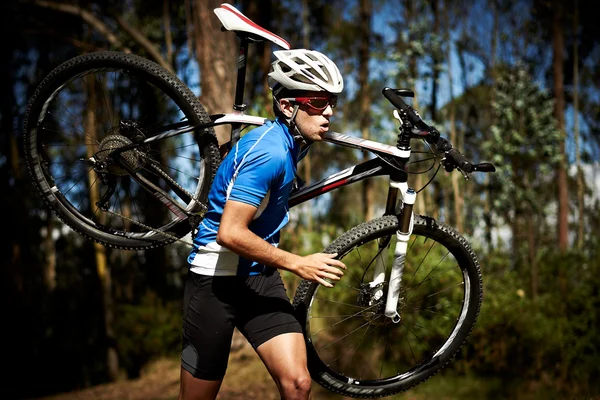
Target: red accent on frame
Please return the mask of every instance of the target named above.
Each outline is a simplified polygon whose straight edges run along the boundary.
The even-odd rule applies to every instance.
[[[306,200],[306,199],[315,197],[319,195],[330,191],[338,187],[342,186],[346,184],[348,180],[347,179],[343,179],[341,180],[328,185],[324,186],[318,190],[307,193],[301,197],[295,200],[296,201],[292,204],[298,204]]]

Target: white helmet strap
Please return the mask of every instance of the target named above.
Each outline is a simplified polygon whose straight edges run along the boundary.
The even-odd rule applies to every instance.
[[[301,133],[297,127],[295,120],[299,107],[297,103],[294,108],[290,117],[286,117],[284,113],[281,113],[283,117],[285,124],[287,125],[294,140],[294,141],[298,142],[301,146],[305,146],[308,142]],[[277,107],[281,110],[279,103],[277,101]]]
[[[302,147],[303,146],[307,144],[307,141],[296,126],[295,119],[300,105],[296,104],[290,117],[285,119],[288,126],[295,141],[300,143]]]

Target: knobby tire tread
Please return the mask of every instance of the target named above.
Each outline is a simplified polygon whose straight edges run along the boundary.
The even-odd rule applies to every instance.
[[[186,85],[176,76],[154,62],[136,55],[112,51],[102,51],[78,56],[66,61],[51,71],[37,87],[28,104],[25,116],[24,135],[25,158],[29,173],[32,178],[34,185],[46,203],[60,220],[85,237],[106,246],[128,250],[136,250],[156,248],[172,243],[178,239],[165,236],[161,240],[149,241],[137,241],[131,238],[124,238],[105,232],[98,231],[91,233],[90,228],[95,229],[84,222],[77,219],[65,217],[57,200],[50,190],[39,165],[39,155],[36,148],[37,142],[30,139],[30,130],[35,128],[36,120],[42,110],[43,102],[47,100],[56,86],[56,81],[62,83],[73,77],[75,73],[81,73],[91,68],[98,68],[100,63],[104,63],[103,68],[124,68],[131,67],[144,74],[150,75],[167,85],[191,107],[199,123],[206,123],[210,121],[208,114],[197,98]],[[207,166],[210,170],[209,175],[209,182],[203,190],[201,201],[206,201],[209,189],[213,182],[216,171],[221,159],[216,136],[213,128],[209,128],[202,134],[195,133],[196,139],[201,152],[205,157]],[[191,225],[187,232],[177,235],[181,237],[193,230]],[[103,236],[109,237],[112,242],[105,240]]]
[[[467,240],[453,228],[444,224],[437,223],[433,218],[415,215],[414,221],[415,229],[428,229],[437,236],[447,236],[454,245],[461,247],[472,261],[476,279],[473,283],[474,289],[478,291],[478,296],[467,306],[475,309],[475,313],[468,322],[468,330],[455,338],[452,344],[459,343],[441,366],[437,367],[425,377],[409,382],[399,381],[393,384],[383,384],[376,387],[359,388],[346,382],[339,381],[331,383],[331,375],[325,381],[322,376],[323,372],[318,363],[311,363],[311,356],[319,357],[312,352],[311,345],[307,339],[307,347],[309,351],[309,371],[313,379],[323,387],[332,392],[342,395],[357,398],[376,398],[389,396],[406,391],[424,382],[442,370],[451,362],[470,335],[477,319],[483,298],[483,280],[479,263],[477,257]],[[336,253],[340,255],[342,250],[356,246],[368,241],[370,237],[380,231],[398,228],[398,216],[390,215],[365,222],[344,233],[324,249],[323,253]],[[303,326],[314,289],[319,284],[304,279],[297,287],[293,301],[293,306]]]

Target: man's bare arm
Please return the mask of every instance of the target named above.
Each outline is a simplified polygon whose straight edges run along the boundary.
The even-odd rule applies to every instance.
[[[299,256],[275,247],[250,231],[249,226],[255,216],[257,208],[245,203],[229,200],[225,205],[216,239],[218,244],[245,258],[276,268],[290,271],[304,279],[317,282],[327,287],[334,286],[325,280],[338,281],[343,274],[343,270],[347,268],[341,261],[334,259],[336,254],[317,253],[306,256]]]

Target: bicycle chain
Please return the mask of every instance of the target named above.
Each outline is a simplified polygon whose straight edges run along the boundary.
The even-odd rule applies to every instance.
[[[136,221],[126,216],[113,211],[107,209],[105,211],[118,217],[128,220],[134,224],[144,228],[150,231],[157,233],[174,240],[174,241],[178,241],[190,246],[193,246],[193,243],[177,237],[168,233],[159,230],[155,228],[153,228],[138,221]]]
[[[137,152],[143,157],[145,162],[166,180],[177,187],[180,190],[196,201],[195,197],[184,188],[176,181],[163,171],[158,162],[142,152]],[[124,219],[147,230],[157,233],[178,242],[180,242],[193,247],[193,243],[165,232],[139,222],[119,213],[106,209],[105,211],[116,216]],[[202,216],[207,210],[206,206],[200,203],[202,210],[199,215]],[[193,222],[197,218],[191,217]],[[198,224],[201,221],[197,221]]]
[[[146,156],[146,161],[152,161],[148,163],[152,168],[156,170],[165,180],[167,180],[177,187],[180,190],[188,195],[188,196],[196,201],[195,197],[184,188],[176,181],[163,171],[161,167],[159,166],[160,164],[155,160],[151,158]]]

